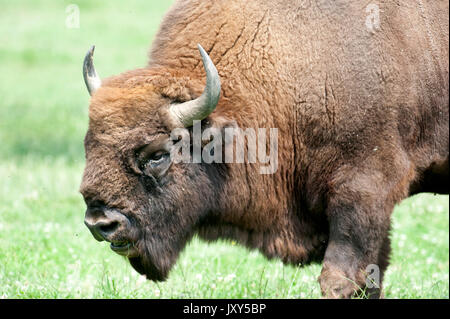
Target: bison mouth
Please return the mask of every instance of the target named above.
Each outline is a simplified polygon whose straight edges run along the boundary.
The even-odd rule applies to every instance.
[[[127,242],[111,242],[110,245],[111,250],[112,250],[118,254],[124,256],[128,257],[132,257],[137,256],[138,253],[136,248],[133,243]]]

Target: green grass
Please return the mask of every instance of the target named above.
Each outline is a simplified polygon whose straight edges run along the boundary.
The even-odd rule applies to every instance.
[[[149,46],[163,15],[170,3],[165,1],[24,1],[0,0],[0,240],[0,298],[251,298],[320,298],[319,286],[316,280],[320,272],[320,265],[312,265],[301,269],[283,265],[278,261],[268,261],[259,253],[249,251],[232,243],[221,242],[209,245],[195,239],[183,253],[167,282],[158,284],[143,280],[123,258],[112,253],[106,244],[95,242],[83,223],[85,205],[78,191],[83,167],[84,156],[82,140],[87,127],[88,96],[81,76],[81,64],[85,53],[91,44],[96,44],[96,66],[102,77],[145,65]],[[385,293],[387,298],[449,298],[449,204],[447,196],[420,195],[403,202],[394,212],[392,236],[393,242],[392,262],[385,280]],[[67,29],[65,7],[71,3],[78,3],[81,14],[81,29]]]

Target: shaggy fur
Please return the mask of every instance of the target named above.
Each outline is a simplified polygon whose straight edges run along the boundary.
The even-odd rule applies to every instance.
[[[449,120],[448,1],[413,0],[377,1],[380,7],[380,29],[371,32],[366,26],[366,6],[374,1],[309,1],[309,6],[300,8],[297,1],[199,0],[178,0],[165,18],[152,48],[148,67],[107,79],[92,97],[89,114],[89,129],[85,139],[86,165],[81,190],[88,206],[101,205],[118,210],[132,220],[133,229],[117,235],[135,243],[141,253],[129,260],[136,270],[154,280],[163,280],[188,240],[197,232],[203,239],[231,238],[250,248],[258,249],[269,258],[275,257],[292,264],[306,264],[312,261],[323,261],[323,269],[319,280],[323,294],[328,297],[351,297],[356,289],[365,287],[364,271],[369,264],[378,264],[383,273],[388,264],[390,216],[395,205],[410,195],[421,192],[448,193]],[[217,109],[201,124],[223,128],[235,121],[240,128],[279,128],[279,169],[274,175],[259,175],[259,164],[174,164],[161,176],[150,178],[136,168],[136,152],[143,147],[165,138],[176,125],[170,121],[167,111],[171,103],[191,100],[201,94],[206,79],[196,43],[204,47],[217,67],[222,80],[222,95]]]

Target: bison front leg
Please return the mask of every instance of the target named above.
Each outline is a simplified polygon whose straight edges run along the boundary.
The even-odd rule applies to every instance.
[[[348,192],[345,196],[338,194],[330,200],[327,212],[329,223],[329,242],[325,254],[322,272],[319,278],[322,294],[328,298],[350,298],[356,296],[363,296],[371,298],[379,298],[381,291],[381,283],[384,271],[387,267],[390,249],[390,242],[388,237],[390,222],[390,215],[394,206],[386,198],[382,199],[382,194],[359,192]]]

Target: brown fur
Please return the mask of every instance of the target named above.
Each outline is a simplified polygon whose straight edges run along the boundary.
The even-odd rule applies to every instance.
[[[257,248],[267,256],[280,258],[287,263],[300,264],[323,260],[324,267],[319,280],[324,294],[329,297],[351,297],[356,287],[364,288],[363,270],[370,264],[378,264],[383,272],[388,265],[390,216],[395,204],[412,194],[427,191],[448,193],[449,116],[448,87],[448,1],[378,1],[381,17],[380,30],[370,33],[365,26],[366,6],[374,1],[311,1],[308,8],[299,8],[295,1],[228,1],[178,0],[165,18],[152,48],[148,67],[107,79],[92,98],[89,115],[90,123],[85,143],[87,162],[81,189],[88,205],[100,203],[119,210],[133,220],[136,229],[122,236],[137,242],[142,255],[129,261],[137,270],[151,279],[164,279],[187,241],[197,232],[204,239],[231,238],[251,248]],[[201,43],[216,65],[222,80],[222,96],[216,110],[203,124],[223,127],[234,121],[242,128],[279,128],[279,168],[275,175],[259,175],[257,164],[173,164],[158,186],[148,188],[145,179],[132,169],[136,149],[150,144],[159,136],[167,135],[175,127],[167,115],[168,104],[193,99],[201,94],[205,79],[196,44]]]

